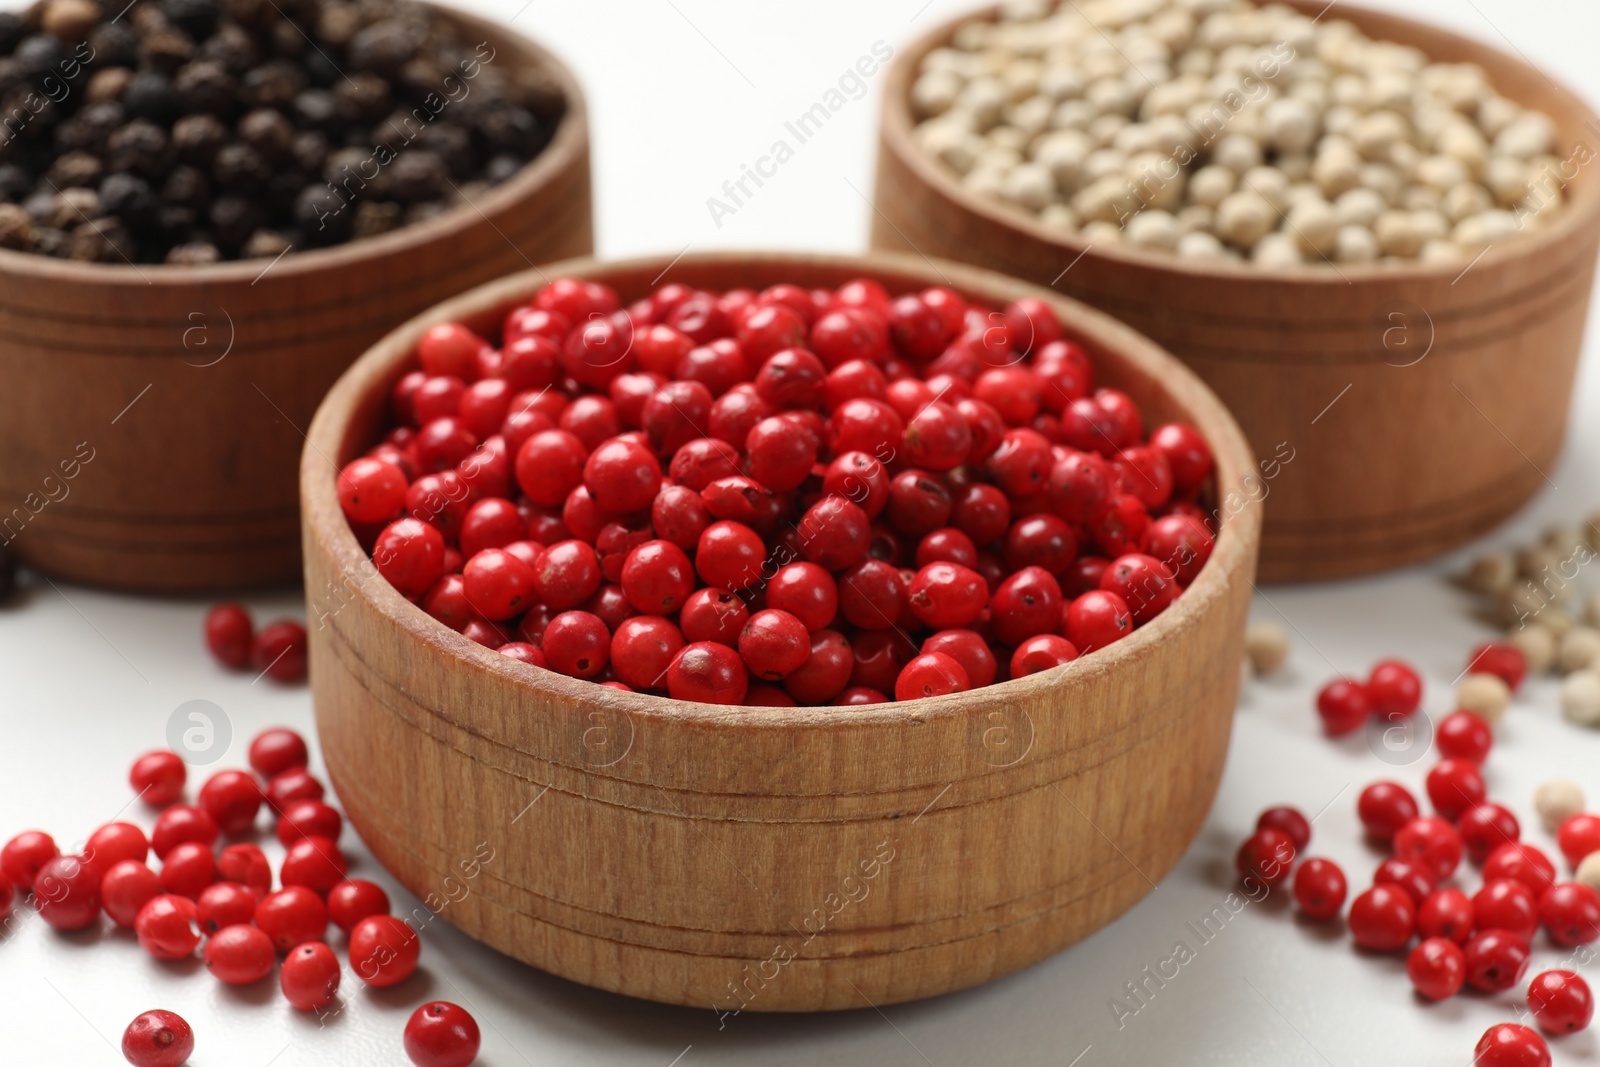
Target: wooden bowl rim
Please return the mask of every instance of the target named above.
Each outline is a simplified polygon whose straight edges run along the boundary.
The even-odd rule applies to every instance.
[[[805,253],[736,251],[610,261],[593,258],[569,260],[518,273],[461,294],[411,319],[374,345],[345,372],[320,405],[309,430],[301,464],[302,519],[308,539],[315,537],[343,578],[371,565],[339,507],[331,462],[338,463],[352,411],[401,363],[413,356],[416,341],[429,326],[481,314],[523,299],[552,278],[570,275],[596,277],[622,271],[648,271],[660,281],[673,267],[737,263],[774,267],[802,263],[870,276],[897,275],[964,290],[1038,296],[1055,304],[1070,332],[1158,382],[1209,441],[1215,456],[1221,527],[1212,555],[1198,577],[1166,611],[1134,633],[1069,665],[962,693],[844,709],[833,706],[753,709],[747,706],[706,704],[612,689],[517,661],[468,639],[430,616],[382,579],[342,583],[358,598],[428,647],[515,685],[539,688],[580,705],[600,704],[633,717],[689,724],[746,728],[833,727],[915,723],[946,715],[971,715],[996,701],[1037,701],[1076,675],[1130,668],[1179,627],[1206,625],[1208,610],[1224,602],[1234,586],[1253,566],[1260,540],[1261,501],[1224,515],[1220,499],[1258,465],[1238,425],[1217,396],[1192,371],[1152,341],[1109,316],[1071,298],[992,271],[932,259],[881,253],[857,256]]]
[[[31,275],[65,284],[123,285],[134,288],[156,286],[173,288],[196,285],[253,283],[266,274],[269,267],[274,278],[288,278],[322,271],[335,272],[357,268],[366,261],[409,252],[421,253],[425,246],[451,236],[469,216],[484,217],[531,196],[588,149],[588,107],[581,85],[569,67],[541,43],[505,25],[426,0],[415,0],[437,16],[462,27],[488,32],[514,46],[516,64],[535,63],[560,85],[567,106],[554,135],[541,153],[505,182],[488,190],[473,203],[461,203],[431,218],[377,236],[286,255],[276,268],[265,257],[203,265],[106,263],[86,263],[0,248],[0,272]]]
[[[1329,284],[1406,281],[1440,281],[1451,283],[1471,265],[1537,256],[1600,223],[1600,180],[1567,183],[1576,193],[1547,226],[1492,243],[1476,260],[1435,264],[1412,261],[1390,264],[1352,264],[1308,263],[1265,269],[1243,261],[1186,259],[1174,253],[1148,250],[1125,244],[1087,244],[1079,235],[1055,232],[1021,210],[970,191],[913,142],[909,98],[911,81],[927,52],[947,43],[958,27],[972,21],[993,20],[1001,5],[991,4],[938,24],[895,56],[884,83],[881,134],[884,143],[919,179],[982,220],[1017,235],[1061,248],[1065,253],[1106,259],[1195,279],[1224,279],[1264,283]],[[1463,50],[1488,53],[1547,82],[1582,120],[1581,125],[1600,124],[1600,116],[1572,89],[1534,66],[1476,39],[1406,16],[1341,2],[1337,14],[1366,32],[1371,22],[1399,25],[1404,34],[1386,33],[1378,37],[1404,44],[1417,37],[1444,39]],[[1275,0],[1306,14],[1326,11],[1326,0]]]

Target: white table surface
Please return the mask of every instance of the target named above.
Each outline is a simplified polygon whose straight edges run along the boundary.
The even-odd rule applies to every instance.
[[[980,988],[926,1002],[808,1017],[740,1016],[721,1029],[711,1011],[664,1007],[589,990],[512,962],[438,923],[427,928],[421,976],[381,996],[348,988],[347,1011],[322,1028],[283,1003],[272,982],[236,992],[199,971],[155,963],[123,932],[57,936],[23,908],[0,935],[0,1065],[122,1064],[112,1046],[135,1013],[159,1005],[185,1014],[199,1033],[193,1067],[404,1064],[399,1032],[412,1007],[435,996],[469,1005],[484,1029],[481,1065],[618,1064],[659,1067],[717,1064],[1014,1064],[1465,1065],[1482,1030],[1512,1017],[1516,996],[1466,996],[1425,1008],[1413,999],[1400,960],[1359,957],[1343,936],[1300,922],[1277,900],[1248,908],[1203,947],[1187,929],[1231,891],[1231,853],[1263,807],[1290,802],[1320,816],[1312,849],[1345,865],[1359,891],[1379,857],[1360,841],[1353,800],[1363,782],[1389,775],[1419,787],[1428,761],[1390,768],[1359,739],[1335,745],[1318,733],[1311,696],[1336,669],[1357,672],[1385,654],[1407,655],[1427,676],[1426,710],[1440,716],[1468,648],[1490,632],[1470,617],[1465,599],[1441,579],[1461,556],[1379,579],[1268,591],[1255,602],[1257,617],[1289,620],[1297,639],[1288,671],[1246,691],[1220,796],[1194,848],[1155,893],[1098,935],[1026,971]],[[704,204],[880,40],[896,45],[965,4],[957,0],[826,0],[778,5],[712,0],[634,0],[624,3],[486,0],[470,6],[541,37],[577,68],[592,106],[600,252],[609,256],[734,247],[860,250],[868,230],[878,84],[845,108],[739,211],[717,226]],[[198,639],[205,603],[139,599],[51,585],[32,575],[16,605],[0,611],[0,833],[43,827],[68,846],[119,813],[151,825],[146,810],[127,811],[126,769],[136,752],[163,745],[169,716],[184,701],[204,698],[224,708],[235,740],[218,767],[243,764],[247,738],[268,725],[312,726],[308,692],[224,672],[210,661]],[[1600,18],[1587,0],[1388,0],[1384,3],[1518,51],[1600,100],[1600,78],[1591,53]],[[1531,812],[1531,790],[1547,776],[1571,776],[1600,796],[1600,736],[1560,720],[1554,681],[1527,685],[1500,733],[1488,775],[1492,792],[1522,817],[1528,838],[1554,851]],[[1512,543],[1554,521],[1572,521],[1600,506],[1600,377],[1587,359],[1565,457],[1534,504],[1485,543]],[[1119,1029],[1109,1002],[1183,938],[1197,955]],[[1557,1065],[1600,1064],[1600,1043],[1592,1032],[1556,1044]],[[347,834],[355,874],[380,881],[408,911],[413,902]],[[258,615],[300,614],[298,592],[249,598]],[[1536,953],[1535,969],[1559,959],[1547,946]]]

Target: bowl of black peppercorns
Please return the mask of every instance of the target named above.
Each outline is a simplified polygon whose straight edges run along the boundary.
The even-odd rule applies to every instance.
[[[399,322],[455,293],[529,265],[593,251],[586,106],[575,78],[535,42],[493,22],[411,0],[45,0],[20,11],[0,11],[0,541],[43,572],[95,585],[151,591],[200,591],[292,581],[299,571],[296,471],[303,430],[322,395],[353,358]]]

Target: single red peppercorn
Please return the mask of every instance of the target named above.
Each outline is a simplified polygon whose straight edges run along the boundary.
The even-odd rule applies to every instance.
[[[1551,1057],[1546,1043],[1535,1031],[1517,1024],[1499,1024],[1488,1029],[1476,1045],[1473,1067],[1551,1067]]]
[[[1462,949],[1452,941],[1441,938],[1430,938],[1423,941],[1411,951],[1407,963],[1407,974],[1416,990],[1429,1000],[1445,1000],[1459,992],[1466,981],[1466,960]]]
[[[901,670],[895,682],[895,700],[908,700],[964,692],[970,688],[970,681],[964,669],[958,661],[946,654],[936,652],[921,654],[908,661]]]
[[[1010,660],[1009,673],[1013,679],[1053,669],[1077,660],[1077,650],[1067,639],[1055,634],[1041,634],[1027,638],[1017,645]]]
[[[173,961],[191,957],[202,940],[196,903],[187,897],[170,894],[165,894],[153,898],[142,907],[136,918],[134,926],[140,946],[152,956],[160,960]]]
[[[1394,854],[1399,858],[1418,860],[1432,870],[1439,881],[1446,879],[1455,871],[1462,857],[1463,849],[1461,838],[1455,827],[1443,818],[1432,816],[1420,816],[1410,820],[1395,833],[1393,841]]]
[[[269,936],[280,952],[288,952],[304,942],[323,940],[328,922],[327,909],[322,898],[308,887],[288,886],[264,897],[256,908],[255,924]]]
[[[404,921],[388,915],[373,915],[359,921],[349,934],[349,958],[352,969],[365,984],[380,988],[392,986],[410,977],[417,967],[421,944],[417,933]]]
[[[738,652],[729,646],[709,641],[699,641],[685,645],[674,658],[668,670],[667,687],[670,695],[675,699],[717,704],[742,704],[749,685],[748,672]]]
[[[1474,864],[1482,865],[1492,853],[1502,845],[1517,841],[1520,836],[1520,825],[1514,814],[1499,804],[1487,802],[1472,806],[1459,817],[1457,827],[1468,856]]]
[[[1406,947],[1415,931],[1416,908],[1410,895],[1398,886],[1378,883],[1354,899],[1349,916],[1350,931],[1357,945],[1377,952],[1390,952]]]
[[[1082,594],[1069,604],[1066,611],[1065,628],[1067,638],[1085,655],[1110,644],[1132,632],[1133,620],[1128,605],[1120,596],[1113,592],[1097,589]]]
[[[229,985],[247,985],[260,980],[270,974],[277,959],[273,944],[269,937],[259,929],[250,925],[237,924],[223,928],[208,939],[202,955],[207,969],[222,982]]]
[[[1268,809],[1262,812],[1257,821],[1257,829],[1274,829],[1282,831],[1290,837],[1298,851],[1302,851],[1309,845],[1312,835],[1311,824],[1299,810],[1290,806],[1281,806]]]
[[[186,780],[186,767],[182,759],[175,753],[164,749],[145,754],[137,759],[130,770],[129,781],[131,786],[144,802],[152,808],[163,808],[177,801],[181,796]]]
[[[1558,846],[1571,868],[1576,869],[1587,856],[1600,851],[1600,815],[1583,813],[1571,817],[1562,824],[1557,833]]]
[[[1466,810],[1482,803],[1486,798],[1487,790],[1478,764],[1466,760],[1444,759],[1432,768],[1427,775],[1426,785],[1430,800],[1438,814],[1451,821],[1459,819]]]
[[[125,822],[113,822],[97,828],[89,837],[83,852],[84,859],[104,871],[123,860],[134,860],[142,864],[148,856],[148,838],[140,828]]]
[[[1417,801],[1405,787],[1394,782],[1380,781],[1367,786],[1358,797],[1358,815],[1368,835],[1378,842],[1389,843],[1403,826],[1419,815]]]
[[[194,1048],[194,1035],[188,1023],[178,1015],[166,1010],[153,1010],[141,1013],[126,1027],[121,1040],[121,1051],[127,1061],[135,1067],[181,1067],[192,1055]]]
[[[1342,736],[1361,728],[1373,711],[1371,699],[1365,686],[1348,679],[1338,679],[1324,686],[1318,694],[1316,708],[1327,734],[1331,736]]]
[[[303,886],[323,895],[346,876],[347,862],[334,841],[321,836],[306,836],[289,845],[279,871],[280,882],[286,887]]]
[[[1538,901],[1533,892],[1519,882],[1509,879],[1488,880],[1473,897],[1473,907],[1477,926],[1481,929],[1499,929],[1507,931],[1526,941],[1531,940],[1538,928],[1540,920],[1540,909]]]
[[[251,768],[264,779],[269,779],[288,770],[306,767],[310,759],[304,739],[295,731],[281,727],[264,730],[254,738],[250,744],[248,757]]]
[[[194,841],[186,841],[174,846],[164,857],[160,873],[161,886],[166,893],[182,896],[193,900],[216,879],[216,858],[209,845]]]
[[[223,602],[213,607],[205,618],[203,628],[206,644],[213,656],[223,665],[232,669],[245,669],[249,664],[251,646],[254,634],[253,622],[248,612],[242,605],[232,602]]]
[[[1436,731],[1436,743],[1442,756],[1449,758],[1481,764],[1486,760],[1493,744],[1493,733],[1488,723],[1479,715],[1466,711],[1456,711],[1441,721]]]
[[[1530,962],[1531,954],[1528,942],[1516,933],[1492,928],[1482,929],[1469,939],[1464,949],[1467,966],[1467,981],[1476,989],[1486,992],[1499,992],[1512,988],[1520,981]]]
[[[408,1057],[416,1067],[469,1067],[476,1058],[480,1043],[480,1032],[475,1020],[465,1009],[449,1002],[435,1001],[421,1006],[412,1015],[404,1028],[404,1046]]]
[[[1519,688],[1527,672],[1526,656],[1519,647],[1507,641],[1492,641],[1480,645],[1468,656],[1465,673],[1488,673],[1500,678],[1513,693]]]
[[[284,959],[280,973],[280,988],[290,1005],[300,1011],[316,1011],[329,1005],[335,1000],[340,983],[341,971],[337,956],[327,945],[318,941],[312,941],[295,946]]]
[[[58,931],[71,932],[87,928],[97,922],[102,906],[101,888],[102,870],[76,855],[57,855],[41,864],[31,885],[33,906],[45,922]]]
[[[1507,878],[1520,882],[1527,887],[1538,897],[1555,883],[1555,868],[1552,862],[1536,847],[1521,841],[1502,845],[1494,850],[1484,864],[1483,873],[1485,881],[1500,878]]]
[[[238,836],[247,832],[253,825],[264,798],[262,790],[255,777],[249,773],[225,769],[212,776],[201,788],[198,798],[199,805],[212,819],[224,835]]]
[[[1374,884],[1387,884],[1394,885],[1404,890],[1419,908],[1436,889],[1437,881],[1430,869],[1419,862],[1391,857],[1381,862],[1374,875]]]
[[[258,894],[248,886],[235,882],[219,881],[203,889],[196,899],[198,919],[203,932],[209,935],[229,926],[253,923],[256,907],[259,901]]]
[[[1600,894],[1586,884],[1570,882],[1555,885],[1545,890],[1538,900],[1538,915],[1553,941],[1558,945],[1570,947],[1592,943],[1600,937]]]
[[[1454,888],[1435,889],[1427,895],[1418,911],[1418,933],[1425,938],[1443,937],[1460,945],[1464,945],[1473,932],[1476,922],[1476,917],[1471,899],[1461,890]]]
[[[386,915],[390,913],[390,901],[385,891],[379,886],[369,881],[356,879],[341,881],[329,890],[326,903],[329,919],[341,930],[348,933],[363,919],[373,915]]]
[[[111,866],[101,879],[100,892],[103,909],[118,927],[133,928],[140,910],[162,892],[159,876],[140,861],[122,860]]]
[[[1530,984],[1527,998],[1529,1007],[1539,1025],[1545,1032],[1557,1035],[1575,1033],[1586,1028],[1593,1019],[1595,1007],[1593,995],[1587,982],[1572,970],[1558,969],[1544,972],[1535,977]]]
[[[275,811],[280,812],[295,801],[305,799],[322,799],[325,794],[324,786],[302,766],[281,772],[270,779],[264,792],[268,805]]]
[[[1312,919],[1326,920],[1338,917],[1347,895],[1347,880],[1341,868],[1331,860],[1320,858],[1309,858],[1302,863],[1294,875],[1293,892],[1300,909]]]
[[[1386,660],[1374,665],[1365,684],[1375,712],[1386,718],[1404,717],[1413,714],[1420,705],[1423,689],[1420,677],[1412,667],[1398,660]]]
[[[272,883],[272,870],[264,853],[258,846],[251,844],[234,844],[226,847],[219,853],[217,868],[219,877],[225,881],[245,885],[259,896],[263,896],[270,891]]]
[[[1256,879],[1270,887],[1274,887],[1286,880],[1290,875],[1297,851],[1294,841],[1287,833],[1271,827],[1258,830],[1243,843],[1236,855],[1235,866],[1241,877]]]

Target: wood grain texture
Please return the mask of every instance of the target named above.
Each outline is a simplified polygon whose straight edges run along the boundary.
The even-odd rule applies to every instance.
[[[543,48],[489,22],[439,8],[472,39],[491,41],[497,52],[489,64],[516,78],[547,71],[568,98],[568,111],[548,149],[512,180],[439,217],[374,239],[284,257],[204,267],[89,265],[0,250],[0,533],[28,563],[54,576],[101,586],[155,592],[191,592],[295,581],[300,572],[296,472],[306,426],[325,392],[358,355],[393,327],[452,294],[539,262],[593,251],[587,105],[574,77]],[[60,466],[82,446],[94,457],[67,480]]]
[[[925,53],[948,41],[959,21],[942,26],[900,53],[886,79],[872,243],[874,247],[958,259],[1052,286],[1123,320],[1185,360],[1230,406],[1260,457],[1285,445],[1296,457],[1271,484],[1262,548],[1261,577],[1271,581],[1324,579],[1372,572],[1430,558],[1494,527],[1543,486],[1561,448],[1600,239],[1600,120],[1582,100],[1526,64],[1471,40],[1405,19],[1341,4],[1336,14],[1374,37],[1416,45],[1436,60],[1478,62],[1503,94],[1550,114],[1558,123],[1562,156],[1577,145],[1567,208],[1547,229],[1500,242],[1473,264],[1311,267],[1265,272],[1246,264],[1203,263],[1123,246],[1096,246],[1044,229],[1031,215],[970,193],[912,143],[909,84]],[[1315,15],[1325,0],[1291,0],[1291,6]]]
[[[629,301],[668,281],[715,289],[789,282],[828,286],[868,274],[898,293],[941,283],[996,306],[1025,293],[1051,298],[1069,333],[1093,352],[1102,379],[1133,394],[1150,419],[1193,422],[1214,445],[1224,496],[1256,468],[1235,422],[1197,378],[1147,339],[1086,306],[988,272],[909,258],[728,254],[603,264],[581,260],[515,276],[452,300],[387,336],[343,377],[316,415],[301,466],[313,701],[326,764],[351,822],[382,864],[452,924],[509,955],[578,982],[650,999],[725,1010],[812,1011],[909,1000],[970,986],[1019,969],[1088,935],[1136,903],[1176,862],[1202,824],[1220,779],[1231,727],[1260,523],[1259,507],[1225,507],[1215,556],[1177,604],[1133,636],[1067,667],[966,694],[857,709],[732,709],[613,691],[508,660],[437,623],[376,576],[338,509],[332,464],[360,455],[382,431],[388,387],[414,364],[414,342],[431,323],[459,319],[489,329],[549,277],[574,274],[604,280]]]

